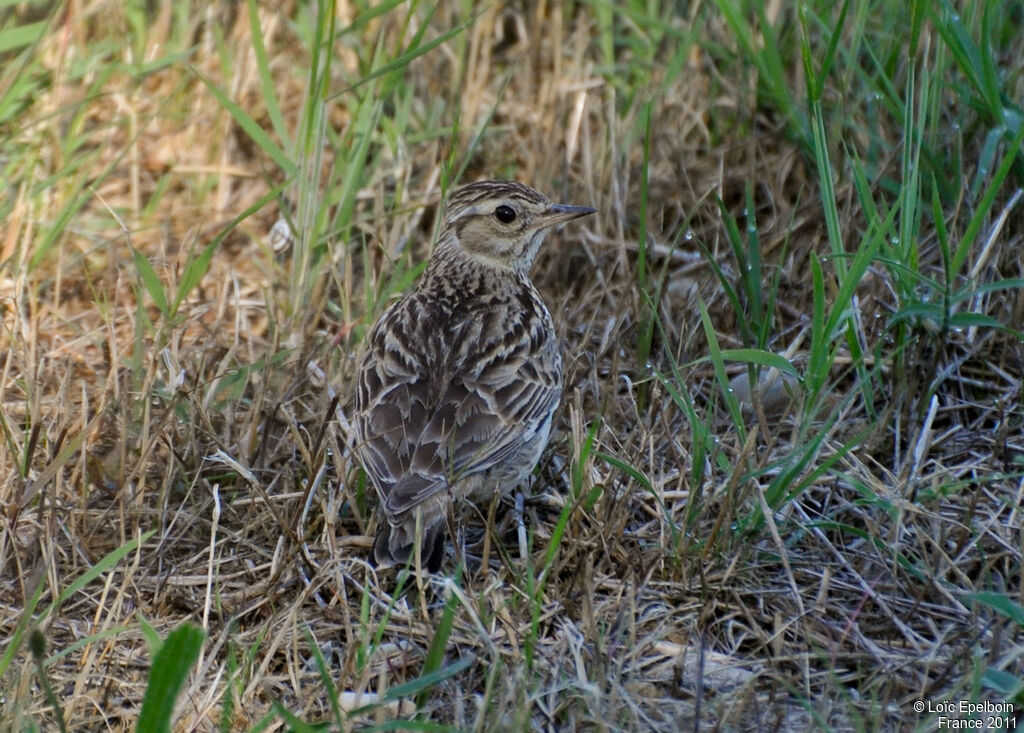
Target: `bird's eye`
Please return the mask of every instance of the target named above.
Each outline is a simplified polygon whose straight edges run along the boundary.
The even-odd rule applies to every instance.
[[[500,205],[495,210],[495,215],[498,220],[503,223],[511,223],[516,217],[516,213],[514,209],[506,205]]]

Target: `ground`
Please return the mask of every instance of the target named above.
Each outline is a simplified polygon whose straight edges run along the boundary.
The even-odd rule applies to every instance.
[[[1022,564],[1024,309],[1020,198],[1024,181],[1020,2],[963,3],[658,3],[346,3],[19,3],[0,11],[0,635],[0,730],[128,730],[141,720],[173,720],[172,730],[410,729],[415,730],[936,730],[949,719],[1011,729],[1024,703]],[[371,565],[375,499],[351,456],[348,423],[352,369],[371,321],[414,282],[429,252],[440,203],[449,187],[482,178],[516,178],[565,203],[593,206],[598,213],[549,237],[532,272],[563,338],[567,382],[551,443],[528,486],[503,504],[463,510],[442,573],[432,576]]]

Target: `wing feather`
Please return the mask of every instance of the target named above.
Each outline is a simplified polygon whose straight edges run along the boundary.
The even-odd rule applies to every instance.
[[[369,345],[357,373],[356,437],[358,455],[373,484],[391,524],[397,526],[417,507],[464,479],[501,466],[542,430],[546,431],[561,392],[561,359],[549,325],[526,322],[525,314],[511,320],[507,328],[497,329],[493,319],[478,316],[452,320],[442,329],[424,330],[416,325],[429,320],[413,294],[391,308],[368,336]],[[495,342],[487,342],[487,334],[498,334]]]

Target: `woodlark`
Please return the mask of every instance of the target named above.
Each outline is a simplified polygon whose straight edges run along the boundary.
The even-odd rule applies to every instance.
[[[444,224],[418,287],[387,309],[370,331],[357,374],[355,428],[357,455],[379,496],[382,521],[373,547],[378,564],[406,563],[414,554],[419,536],[421,563],[433,572],[441,566],[448,508],[463,497],[478,501],[515,489],[534,468],[548,440],[552,418],[562,390],[562,361],[551,315],[527,274],[548,229],[593,212],[592,208],[554,204],[534,189],[518,183],[486,181],[465,186],[451,195]]]

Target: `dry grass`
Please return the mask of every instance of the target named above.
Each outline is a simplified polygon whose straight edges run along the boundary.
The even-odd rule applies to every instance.
[[[719,9],[699,6],[671,23],[659,47],[645,48],[656,28],[623,12],[610,34],[600,5],[488,5],[463,32],[411,62],[384,108],[352,197],[352,220],[333,219],[342,182],[333,176],[363,93],[387,94],[381,84],[352,89],[377,43],[397,56],[427,15],[400,7],[358,28],[335,44],[324,151],[317,267],[297,313],[290,258],[264,243],[279,210],[271,202],[233,228],[227,225],[286,177],[203,82],[201,74],[268,130],[271,123],[245,5],[223,4],[181,19],[167,2],[147,12],[86,1],[61,8],[33,51],[22,78],[45,78],[15,117],[0,122],[5,179],[0,190],[0,399],[5,435],[0,444],[0,635],[10,639],[27,612],[47,641],[46,673],[71,730],[128,730],[138,715],[152,654],[148,626],[162,637],[187,618],[207,632],[201,656],[179,700],[174,730],[288,730],[274,702],[311,724],[375,701],[375,708],[344,719],[346,728],[412,715],[459,730],[902,730],[939,724],[914,710],[916,700],[1007,700],[989,684],[998,673],[1024,680],[1024,627],[993,607],[1023,603],[1021,334],[976,323],[944,329],[924,309],[895,321],[903,292],[879,256],[856,288],[861,356],[840,335],[818,394],[799,393],[797,406],[745,410],[745,427],[731,415],[698,309],[705,306],[719,349],[761,346],[811,370],[814,256],[831,253],[812,150],[767,106]],[[567,385],[555,435],[520,516],[510,505],[463,521],[461,553],[490,560],[421,580],[368,565],[373,503],[349,455],[343,421],[352,366],[363,331],[389,295],[407,285],[427,252],[440,189],[463,164],[462,178],[515,177],[561,199],[599,209],[583,226],[550,238],[533,271],[566,343]],[[987,212],[967,193],[951,196],[942,218],[956,246],[977,209],[981,235],[965,260],[971,310],[1014,328],[1024,323],[1019,287],[978,288],[1022,273],[1020,222],[1009,176]],[[287,6],[258,13],[276,98],[290,130],[303,119],[309,57],[301,41],[310,11]],[[0,677],[0,729],[52,729],[55,717],[26,644]],[[869,113],[848,99],[850,118],[835,125],[836,207],[845,241],[856,242],[870,227],[838,137],[867,159]],[[749,343],[742,329],[749,298],[724,223],[733,216],[761,259],[771,330],[765,344]],[[133,252],[148,261],[171,301],[202,249],[227,228],[202,277],[175,312],[160,308]],[[44,610],[104,555],[156,531],[98,579]],[[916,266],[933,277],[941,270],[941,236],[925,216]],[[900,153],[874,158],[873,186],[899,182]],[[472,17],[443,7],[428,22],[426,42]],[[386,693],[439,666],[442,679],[426,695]],[[983,143],[960,140],[964,182],[976,176]],[[825,264],[825,298],[837,297],[836,258]],[[874,131],[896,150],[903,130],[891,123]],[[795,53],[788,79],[799,90],[804,72]],[[408,116],[403,135],[390,137],[386,122]],[[642,338],[653,311],[657,321],[648,354]],[[359,14],[340,2],[339,29]],[[330,687],[319,671],[313,647],[323,653]],[[440,628],[443,658],[429,653]]]

